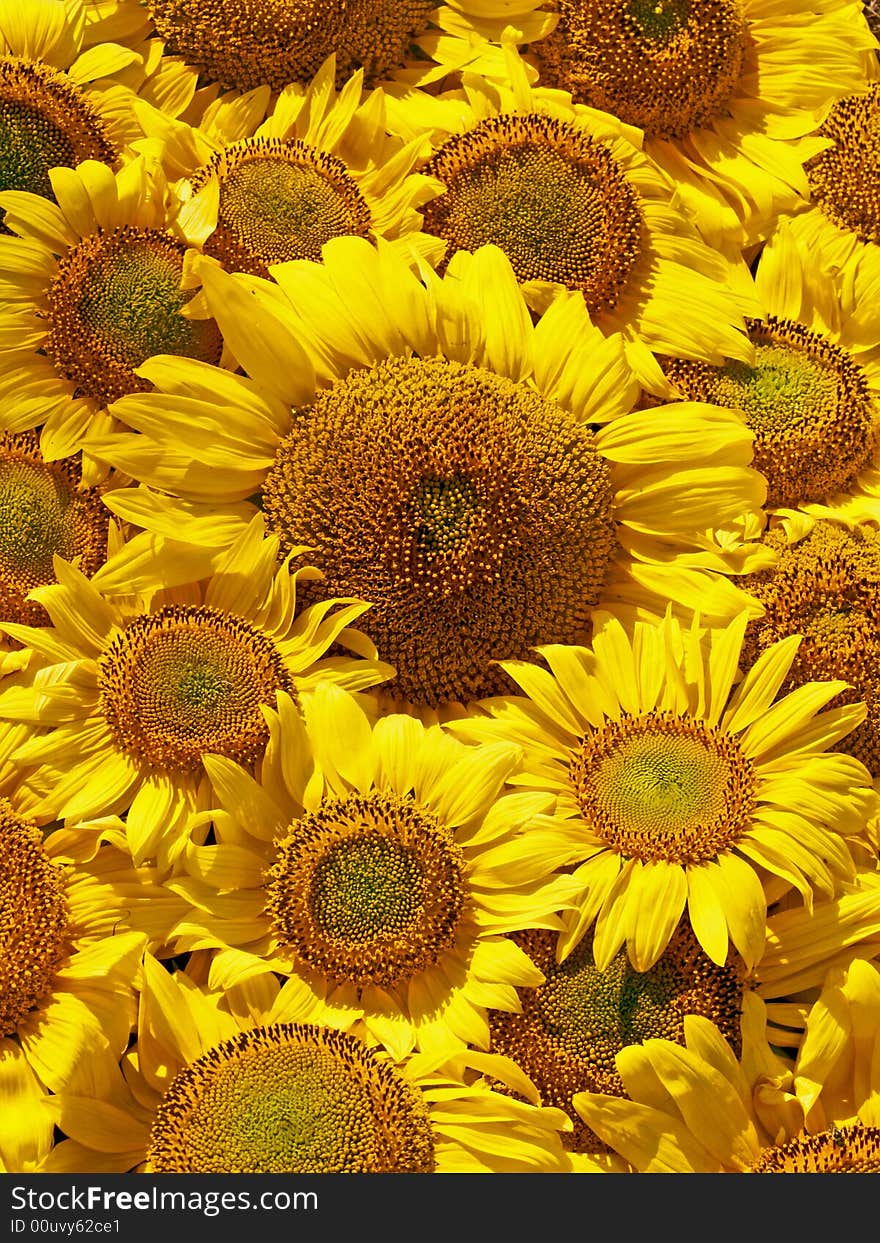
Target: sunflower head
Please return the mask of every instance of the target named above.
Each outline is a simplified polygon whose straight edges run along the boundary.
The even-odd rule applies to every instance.
[[[679,138],[721,116],[740,82],[748,46],[748,35],[740,0],[556,0],[559,23],[550,37],[533,47],[544,82],[571,92],[576,100],[608,112],[658,138]]]
[[[818,132],[834,144],[810,159],[805,166],[812,198],[835,225],[855,235],[860,241],[877,244],[880,240],[880,191],[877,186],[880,167],[880,83],[875,83],[862,93],[846,96],[835,103]]]
[[[147,1170],[152,1173],[431,1173],[435,1167],[433,1135],[423,1095],[396,1070],[385,1055],[369,1049],[353,1035],[316,1026],[282,1023],[250,1029],[219,1043],[178,1072],[168,1088],[155,1116],[147,1156]]]

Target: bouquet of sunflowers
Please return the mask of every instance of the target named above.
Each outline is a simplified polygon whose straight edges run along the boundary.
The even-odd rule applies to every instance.
[[[880,199],[880,17],[875,4],[829,0],[0,0],[0,1171],[12,1173],[877,1172],[880,1168]]]

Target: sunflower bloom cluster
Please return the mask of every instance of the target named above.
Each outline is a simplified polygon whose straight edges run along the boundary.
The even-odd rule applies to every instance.
[[[513,1173],[880,1173],[880,37],[877,5],[854,0],[190,0],[0,0],[0,1174],[138,1174]]]

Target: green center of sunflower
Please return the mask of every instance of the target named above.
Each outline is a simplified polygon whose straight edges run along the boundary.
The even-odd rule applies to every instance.
[[[852,1125],[844,1127],[835,1127],[814,1135],[802,1135],[786,1144],[766,1149],[752,1167],[751,1173],[830,1174],[854,1173],[859,1174],[875,1174],[880,1172],[880,1127]]]
[[[187,319],[180,313],[193,294],[181,289],[185,247],[165,233],[125,226],[106,233],[94,233],[69,250],[59,261],[57,273],[48,292],[51,332],[46,346],[59,371],[83,393],[107,405],[125,394],[149,387],[134,374],[134,369],[156,353],[190,357],[213,363],[219,362],[221,343],[214,321]]]
[[[88,100],[86,93],[63,74],[43,64],[12,56],[0,56],[0,190],[14,189],[26,191],[54,200],[48,171],[57,166],[72,167],[87,158],[111,164],[115,159],[115,150],[108,137],[105,124]]]
[[[319,394],[312,408],[298,413],[293,431],[282,441],[264,485],[263,503],[269,527],[281,535],[285,549],[306,545],[325,577],[321,589],[329,596],[354,596],[372,601],[367,627],[380,650],[398,671],[389,693],[420,705],[469,700],[510,689],[497,660],[528,657],[537,643],[582,641],[616,551],[610,474],[590,429],[531,389],[482,369],[440,359],[396,358],[356,371]]]
[[[844,680],[852,688],[841,693],[835,704],[865,700],[868,716],[839,746],[865,764],[874,775],[880,775],[880,556],[880,533],[866,524],[852,529],[821,520],[801,542],[788,547],[783,533],[770,533],[766,540],[778,556],[772,569],[745,578],[742,586],[765,606],[765,614],[748,627],[745,650],[751,663],[774,642],[795,634],[803,636],[787,683],[793,687],[808,681]]]
[[[292,1024],[280,1024],[248,1030],[217,1045],[177,1074],[157,1110],[147,1156],[147,1169],[153,1173],[313,1174],[334,1173],[429,1173],[434,1171],[434,1143],[428,1113],[421,1094],[386,1061],[353,1036],[323,1028]]]
[[[753,805],[754,777],[751,765],[733,738],[694,719],[653,712],[641,717],[622,717],[587,736],[570,759],[570,779],[582,813],[591,830],[621,854],[647,862],[653,860],[683,863],[711,859],[735,842],[748,823]]]
[[[372,223],[370,209],[343,161],[303,142],[250,139],[220,151],[192,180],[195,193],[214,176],[219,181],[220,197],[217,227],[205,247],[230,269],[266,276],[270,265],[298,259],[320,261],[323,243],[337,236],[367,236]]]
[[[256,6],[243,0],[149,0],[149,10],[169,53],[181,55],[223,86],[248,91],[266,82],[277,92],[294,82],[306,82],[316,74],[330,53],[336,53],[338,85],[344,82],[362,66],[368,87],[388,77],[406,61],[411,40],[426,29],[435,0],[263,0]]]
[[[520,281],[543,280],[581,291],[591,313],[614,307],[641,252],[642,216],[639,199],[609,149],[576,126],[541,115],[522,116],[507,115],[485,119],[468,132],[447,141],[425,169],[446,184],[445,192],[424,206],[424,230],[447,240],[447,256],[460,249],[471,251],[491,242],[505,251]]]
[[[57,555],[68,561],[79,556],[81,572],[91,576],[105,560],[109,514],[97,490],[82,487],[79,464],[70,458],[44,463],[35,432],[20,434],[0,433],[0,616],[1,620],[30,624],[46,624],[46,615],[41,606],[24,599],[33,587],[56,582],[52,556]]]
[[[5,798],[0,800],[0,1038],[11,1035],[28,1014],[41,1005],[51,989],[53,977],[68,949],[67,935],[69,912],[65,889],[65,871],[47,856],[41,833],[34,824],[19,817]]]
[[[305,961],[311,968],[341,984],[396,986],[432,966],[454,942],[469,901],[463,854],[451,834],[428,809],[396,795],[376,792],[366,796],[352,795],[345,801],[330,801],[295,823],[277,849],[276,862],[266,875],[267,911],[281,948]]]
[[[247,765],[262,755],[269,733],[262,712],[262,705],[274,706],[278,689],[294,694],[293,683],[273,642],[264,634],[234,615],[207,608],[168,606],[153,615],[138,617],[112,640],[99,659],[99,681],[102,707],[117,746],[137,759],[166,769],[198,770],[205,752],[220,753]]]
[[[643,129],[650,137],[678,138],[707,125],[724,112],[742,77],[748,38],[740,0],[616,0],[556,0],[560,19],[555,30],[532,49],[540,63],[542,83],[570,91],[577,102],[599,108]]]
[[[645,38],[662,42],[666,41],[687,27],[690,17],[690,5],[688,0],[630,0],[628,12],[640,35]]]
[[[843,98],[835,103],[818,132],[821,136],[832,140],[833,145],[815,156],[805,164],[811,195],[831,221],[842,229],[853,232],[861,242],[880,243],[880,194],[878,190],[880,167],[880,84],[874,84],[865,92]]]
[[[852,486],[855,476],[871,462],[875,452],[878,425],[874,405],[863,371],[842,348],[797,323],[770,317],[766,323],[750,322],[750,337],[757,349],[754,367],[734,360],[720,368],[701,363],[670,359],[663,369],[687,397],[741,410],[749,427],[755,432],[754,467],[767,477],[769,506],[795,505],[825,499]]]
[[[656,1037],[684,1043],[683,1016],[697,1013],[710,1019],[738,1050],[742,986],[733,967],[718,967],[704,955],[688,925],[682,925],[657,963],[648,972],[636,972],[622,949],[603,972],[596,968],[592,951],[592,934],[588,934],[562,964],[556,962],[556,934],[541,930],[515,934],[514,938],[546,978],[536,989],[518,989],[522,1009],[520,1014],[492,1010],[489,1015],[493,1051],[511,1057],[537,1085],[544,1104],[564,1109],[576,1127],[566,1144],[575,1151],[599,1151],[604,1147],[571,1107],[571,1096],[579,1091],[625,1094],[615,1064],[616,1055],[623,1047]]]

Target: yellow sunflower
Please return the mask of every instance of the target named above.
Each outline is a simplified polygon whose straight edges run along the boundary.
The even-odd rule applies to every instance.
[[[223,96],[195,129],[154,108],[141,106],[138,113],[146,131],[164,142],[163,162],[170,177],[183,178],[176,191],[184,203],[177,222],[229,271],[244,271],[266,277],[271,264],[302,258],[320,261],[322,244],[336,236],[382,237],[410,252],[437,257],[443,246],[419,232],[422,220],[417,208],[437,190],[431,178],[412,170],[429,145],[424,137],[405,143],[387,135],[383,92],[375,90],[363,105],[363,72],[356,73],[339,93],[334,90],[335,58],[331,55],[307,88],[289,86],[277,97],[268,117],[269,88],[261,88],[231,102]]]
[[[809,251],[825,265],[840,268],[852,263],[867,262],[875,273],[880,262],[880,194],[877,187],[880,170],[880,140],[877,135],[880,118],[880,82],[850,85],[845,97],[838,99],[825,118],[819,132],[824,139],[824,149],[811,158],[805,168],[808,186],[793,224]]]
[[[877,1038],[880,1009],[880,974],[872,965],[856,960],[846,973],[833,975],[809,1014],[806,1034],[795,1062],[787,1072],[766,1048],[763,1062],[740,1064],[718,1030],[701,1017],[685,1019],[687,1048],[664,1040],[649,1040],[642,1047],[630,1046],[618,1055],[617,1066],[630,1100],[588,1092],[575,1097],[575,1107],[586,1122],[639,1172],[713,1173],[880,1173],[880,1127]]]
[[[225,993],[198,987],[184,974],[169,975],[148,955],[145,960],[137,1045],[123,1058],[123,1073],[99,1095],[60,1093],[45,1109],[67,1136],[40,1167],[41,1172],[141,1171],[151,1173],[366,1173],[561,1172],[565,1165],[558,1132],[570,1124],[563,1113],[534,1105],[535,1090],[523,1073],[503,1058],[475,1055],[476,1067],[464,1056],[445,1062],[422,1054],[394,1058],[349,1022],[333,1029],[302,1013],[302,1001],[290,983],[281,989],[273,976],[246,982]],[[516,1100],[492,1090],[481,1071],[514,1084],[526,1100]]]
[[[503,785],[516,766],[519,751],[503,743],[474,750],[409,716],[390,715],[371,725],[363,709],[343,690],[325,684],[301,699],[304,723],[288,697],[280,695],[277,714],[265,710],[271,738],[257,781],[227,757],[203,758],[223,814],[213,813],[216,845],[187,847],[183,862],[187,875],[169,881],[169,888],[192,905],[171,936],[176,952],[220,947],[211,969],[211,983],[221,987],[269,970],[292,976],[288,996],[300,995],[304,1016],[335,1027],[357,1016],[375,1038],[401,1057],[415,1048],[449,1056],[467,1044],[488,1047],[487,1008],[519,1009],[514,987],[540,984],[543,975],[504,933],[523,928],[562,929],[558,912],[580,886],[537,862],[523,868],[519,849],[530,817],[553,806],[548,795],[504,795]]]
[[[106,595],[71,565],[55,557],[57,584],[34,589],[31,595],[47,611],[53,627],[44,629],[3,622],[3,631],[44,658],[30,679],[0,693],[0,719],[29,724],[32,736],[12,757],[31,770],[27,780],[33,799],[27,810],[42,820],[127,814],[125,829],[128,847],[136,863],[156,855],[167,869],[181,850],[188,812],[211,804],[202,758],[208,750],[251,764],[262,755],[270,735],[261,711],[281,689],[292,695],[325,677],[357,690],[374,685],[391,671],[375,659],[375,650],[351,625],[369,606],[359,601],[327,600],[297,612],[297,587],[313,570],[291,575],[288,560],[277,566],[278,537],[264,539],[261,519],[255,519],[210,580],[143,597]],[[324,656],[334,644],[359,654]]]
[[[537,642],[572,641],[587,633],[595,606],[663,614],[668,602],[724,619],[753,604],[727,577],[766,564],[766,550],[733,539],[722,547],[712,529],[750,514],[760,528],[764,483],[749,467],[752,435],[732,412],[689,403],[633,412],[640,391],[619,336],[604,337],[590,322],[580,294],[564,294],[534,327],[509,263],[496,247],[458,254],[441,280],[427,272],[424,285],[388,246],[340,237],[325,245],[323,265],[300,261],[273,266],[274,283],[201,265],[210,310],[249,380],[181,359],[158,358],[139,370],[156,388],[116,402],[112,412],[142,435],[114,435],[89,441],[90,450],[166,496],[136,488],[107,499],[114,511],[164,538],[202,544],[208,566],[217,549],[198,533],[206,505],[219,517],[255,493],[285,552],[302,544],[326,577],[322,590],[372,601],[368,632],[397,673],[388,693],[421,709],[465,702],[509,685],[496,659],[527,656]]]
[[[865,265],[860,273],[836,273],[818,264],[816,254],[788,223],[783,222],[761,253],[755,285],[763,316],[749,321],[749,335],[756,349],[753,365],[730,359],[721,367],[677,359],[661,360],[674,391],[687,399],[711,402],[739,411],[755,435],[754,466],[768,479],[768,505],[786,515],[794,508],[817,517],[834,517],[853,522],[880,522],[880,326],[871,309],[880,288],[880,249],[871,281]]]
[[[478,70],[498,63],[498,45],[510,26],[521,42],[541,38],[553,28],[556,18],[542,8],[539,0],[383,0],[266,0],[257,8],[238,0],[149,0],[101,0],[87,6],[120,36],[137,46],[144,38],[183,60],[223,88],[247,91],[268,84],[274,92],[312,78],[331,53],[336,55],[339,84],[362,67],[368,88],[388,79],[428,84],[468,65]]]
[[[684,206],[711,245],[739,249],[761,238],[781,212],[793,211],[808,193],[808,176],[803,165],[830,145],[817,131],[834,102],[879,76],[874,53],[879,45],[867,25],[860,2],[844,0],[659,0],[554,0],[559,22],[551,36],[529,48],[543,85],[572,92],[576,101],[610,112],[644,131],[646,151],[675,183]]]
[[[612,117],[572,103],[568,94],[531,89],[516,51],[508,50],[510,86],[468,75],[465,90],[439,97],[413,90],[388,103],[390,123],[403,136],[433,133],[436,150],[423,170],[439,181],[441,192],[424,205],[424,230],[445,245],[445,262],[459,249],[470,251],[491,243],[505,251],[531,308],[541,313],[564,288],[581,292],[593,321],[605,332],[623,332],[635,360],[648,353],[640,368],[651,377],[650,351],[721,363],[727,354],[751,363],[754,351],[744,336],[743,312],[756,313],[757,304],[749,294],[748,273],[740,257],[729,262],[711,250],[683,215],[672,183],[642,148],[642,134]]]
[[[767,648],[734,689],[747,617],[743,614],[723,629],[684,629],[670,618],[659,627],[637,623],[631,639],[615,619],[606,617],[590,649],[553,645],[538,649],[549,669],[522,662],[504,662],[504,668],[527,696],[486,701],[486,714],[449,725],[460,736],[485,742],[503,735],[527,753],[517,786],[557,795],[554,818],[539,817],[529,834],[536,853],[576,869],[585,891],[576,910],[567,914],[558,953],[564,959],[595,919],[593,954],[599,969],[606,968],[624,941],[636,970],[648,970],[665,950],[685,910],[700,946],[714,963],[725,964],[730,941],[751,969],[764,949],[768,877],[779,877],[811,906],[814,889],[832,898],[856,871],[848,838],[857,842],[876,803],[867,770],[852,757],[829,752],[865,713],[859,705],[826,713],[819,711],[846,686],[841,680],[807,684],[777,700],[801,640],[795,636]]]
[[[20,815],[4,797],[0,801],[0,1098],[0,1170],[31,1171],[53,1146],[53,1123],[44,1106],[48,1091],[78,1090],[87,1076],[89,1063],[105,1054],[117,1060],[127,1046],[136,1015],[134,982],[146,940],[161,943],[180,903],[156,886],[150,869],[133,869],[128,855],[81,834],[59,829],[44,839],[36,824]]]
[[[144,386],[133,370],[155,353],[184,355],[215,363],[221,359],[221,340],[214,322],[187,320],[179,313],[194,291],[182,289],[187,245],[170,234],[166,184],[158,162],[160,143],[145,139],[146,149],[116,176],[106,165],[89,159],[75,169],[56,167],[49,174],[58,205],[25,191],[0,192],[6,227],[17,236],[0,237],[0,294],[5,302],[0,313],[0,428],[14,433],[41,426],[40,451],[47,462],[71,456],[81,449],[88,434],[115,426],[105,410],[109,402]],[[97,481],[87,457],[83,464],[88,483]]]
[[[4,0],[0,4],[0,190],[25,190],[49,199],[55,198],[48,172],[58,166],[71,168],[84,161],[96,160],[116,168],[128,144],[143,135],[132,108],[135,90],[178,113],[195,92],[196,75],[189,69],[141,55],[139,50],[103,40],[114,36],[111,30],[90,20],[89,6],[74,0],[27,0],[26,5]]]

